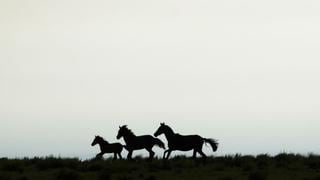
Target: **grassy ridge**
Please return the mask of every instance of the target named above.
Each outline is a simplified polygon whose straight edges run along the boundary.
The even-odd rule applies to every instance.
[[[181,179],[185,180],[194,179],[206,179],[229,180],[235,179],[252,180],[263,180],[268,179],[275,180],[279,179],[302,180],[320,180],[320,156],[316,155],[311,155],[305,156],[294,154],[287,154],[283,153],[272,157],[267,155],[249,156],[233,155],[235,156],[210,157],[205,160],[188,158],[181,156],[175,157],[166,161],[160,159],[156,159],[151,162],[139,157],[132,161],[121,160],[113,161],[109,159],[105,160],[92,160],[80,161],[79,159],[67,158],[57,158],[53,157],[25,159],[8,159],[4,158],[0,159],[0,180],[33,180],[42,179],[51,180],[55,179],[68,180],[94,179],[101,180],[107,180],[112,179],[119,180],[144,179],[148,180]]]

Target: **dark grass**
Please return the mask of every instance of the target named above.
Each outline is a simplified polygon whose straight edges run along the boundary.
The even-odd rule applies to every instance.
[[[294,154],[281,153],[275,156],[271,156],[264,154],[256,156],[232,155],[215,157],[211,157],[206,159],[194,159],[182,156],[177,156],[169,160],[156,159],[151,162],[141,157],[137,157],[133,161],[121,160],[114,161],[110,159],[102,160],[88,160],[82,161],[76,158],[60,158],[50,157],[40,158],[10,159],[4,158],[0,159],[0,180],[33,180],[42,179],[51,180],[55,179],[62,180],[80,180],[84,179],[109,180],[141,180],[154,180],[177,179],[187,180],[192,179],[201,179],[234,180],[234,179],[247,180],[281,180],[285,179],[296,180],[320,180],[320,156],[312,154],[305,156]]]

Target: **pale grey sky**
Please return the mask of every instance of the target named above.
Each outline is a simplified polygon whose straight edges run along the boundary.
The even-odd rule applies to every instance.
[[[10,0],[1,0],[0,5],[0,78],[0,156],[16,157],[53,155],[91,157],[98,151],[98,147],[89,147],[94,135],[98,134],[110,141],[114,141],[119,125],[127,124],[137,134],[153,134],[161,122],[165,122],[182,134],[198,134],[219,139],[221,146],[216,154],[242,153],[247,154],[289,152],[306,153],[310,152],[319,153],[320,99],[319,71],[320,65],[320,2],[316,0],[312,1],[280,0],[258,1],[254,0],[199,1],[183,0],[179,1],[85,0],[55,1],[33,0],[28,1]],[[207,153],[211,155],[210,148],[205,147]],[[140,151],[134,154],[144,153]]]

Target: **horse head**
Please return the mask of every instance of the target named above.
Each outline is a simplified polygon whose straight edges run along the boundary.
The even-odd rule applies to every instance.
[[[99,141],[101,138],[101,137],[96,135],[92,143],[91,142],[91,146],[93,146],[99,143]]]
[[[160,123],[160,126],[154,134],[155,138],[156,137],[166,132],[166,128],[169,126],[165,125],[165,123]]]
[[[122,125],[124,126],[119,126],[118,134],[117,134],[116,138],[119,139],[124,136],[125,132],[128,130],[127,125]]]

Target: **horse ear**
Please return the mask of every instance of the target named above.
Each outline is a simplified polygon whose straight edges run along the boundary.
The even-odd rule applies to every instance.
[[[121,129],[121,126],[119,126],[119,129]]]

